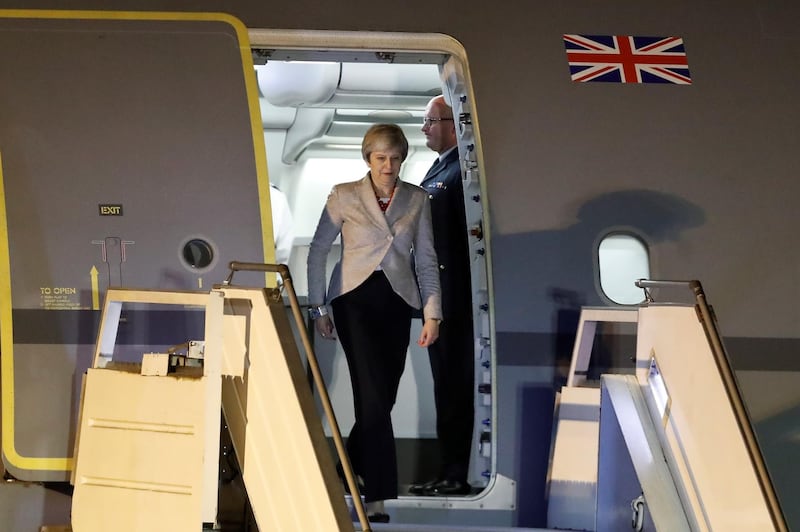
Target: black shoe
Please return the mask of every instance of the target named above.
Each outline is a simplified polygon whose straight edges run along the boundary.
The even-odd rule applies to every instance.
[[[436,479],[423,483],[419,483],[411,484],[408,489],[409,494],[416,495],[424,495],[426,491],[433,489],[433,486],[441,481],[440,479]]]
[[[368,515],[368,521],[370,522],[385,523],[389,523],[391,517],[387,514],[378,512],[370,515]]]
[[[446,479],[436,482],[423,492],[424,495],[431,496],[442,496],[463,495],[467,495],[471,493],[471,487],[469,483],[465,481]]]

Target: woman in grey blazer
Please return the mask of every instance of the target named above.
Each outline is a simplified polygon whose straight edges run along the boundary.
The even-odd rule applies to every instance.
[[[396,498],[398,493],[396,454],[391,415],[404,365],[409,342],[412,308],[422,309],[424,323],[417,344],[425,348],[436,340],[442,315],[438,266],[434,246],[428,195],[423,189],[398,179],[401,165],[408,153],[408,143],[401,129],[394,124],[376,124],[369,129],[362,142],[362,155],[369,168],[367,175],[358,181],[336,185],[329,195],[310,246],[307,265],[310,309],[318,334],[331,340],[337,332],[347,359],[354,394],[355,422],[347,442],[348,454],[354,470],[363,482],[363,493],[371,521],[388,521],[382,501]],[[333,242],[340,234],[341,238],[341,257],[333,270],[326,294],[325,283],[327,257]],[[335,323],[328,314],[326,304],[330,305]]]

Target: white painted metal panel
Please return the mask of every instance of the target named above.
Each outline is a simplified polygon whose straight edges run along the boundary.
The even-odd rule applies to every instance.
[[[637,349],[637,378],[641,386],[647,386],[649,361],[654,356],[670,397],[670,404],[663,421],[662,434],[673,474],[683,489],[682,497],[698,520],[701,530],[749,531],[774,529],[767,507],[733,412],[701,324],[693,307],[677,306],[653,306],[639,310]]]
[[[81,435],[76,464],[72,522],[74,530],[82,532],[161,530],[196,532],[202,525],[201,509],[202,503],[205,378],[150,377],[128,372],[94,368],[88,370],[80,431]]]
[[[335,471],[331,451],[326,441],[282,300],[268,305],[263,290],[248,288],[224,288],[225,298],[224,345],[246,345],[247,360],[244,378],[225,379],[223,406],[253,511],[260,530],[353,530],[341,483]]]

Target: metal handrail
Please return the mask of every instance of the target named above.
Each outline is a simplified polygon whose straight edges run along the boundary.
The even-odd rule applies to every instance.
[[[635,282],[635,286],[643,289],[646,301],[653,304],[654,300],[652,296],[651,297],[650,289],[655,288],[666,288],[685,287],[690,288],[691,283],[695,281],[679,280],[661,280],[639,279]]]
[[[372,531],[360,494],[355,476],[352,469],[330,399],[309,336],[299,303],[296,295],[288,266],[284,264],[268,264],[232,261],[229,265],[230,273],[223,284],[231,285],[235,271],[253,271],[269,273],[278,273],[281,277],[282,285],[288,295],[293,316],[296,322],[307,357],[308,362],[326,416],[330,426],[338,456],[341,463],[352,498],[363,532],[368,532]]]

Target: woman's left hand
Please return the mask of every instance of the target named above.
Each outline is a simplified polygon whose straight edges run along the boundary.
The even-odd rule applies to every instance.
[[[428,347],[436,341],[439,335],[439,320],[430,318],[424,321],[423,327],[417,343],[422,347]]]
[[[329,315],[326,314],[314,320],[315,327],[320,336],[329,340],[334,340],[337,338],[334,334],[335,329],[332,321]]]

